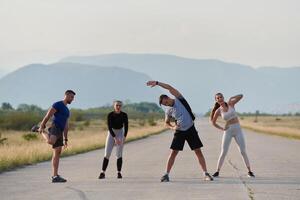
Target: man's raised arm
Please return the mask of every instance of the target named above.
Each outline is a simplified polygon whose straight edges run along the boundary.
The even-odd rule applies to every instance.
[[[158,85],[159,86],[165,89],[169,90],[170,93],[177,98],[181,96],[182,96],[180,92],[176,89],[171,86],[171,85],[164,83],[156,81],[148,81],[147,84],[147,86],[149,86],[153,87]]]

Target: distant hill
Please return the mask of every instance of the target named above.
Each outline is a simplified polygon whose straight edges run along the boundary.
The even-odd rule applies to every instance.
[[[157,97],[160,93],[158,89],[150,89],[145,86],[146,81],[151,79],[148,75],[130,70],[117,67],[102,67],[83,64],[65,63],[50,64],[52,65],[35,64],[29,65],[7,75],[0,80],[0,102],[9,102],[15,106],[22,103],[35,104],[47,109],[54,101],[63,99],[64,91],[68,89],[72,89],[77,92],[76,98],[72,107],[81,108],[99,107],[107,104],[111,104],[114,99],[127,100],[134,102],[146,101],[153,102],[157,102]]]
[[[4,70],[0,70],[0,79],[8,73]]]
[[[223,92],[226,98],[239,93],[243,93],[245,97],[238,107],[239,111],[248,111],[252,112],[258,110],[268,112],[278,112],[278,106],[282,107],[281,111],[286,112],[292,111],[289,106],[285,106],[300,98],[299,87],[300,67],[289,68],[265,67],[255,69],[249,66],[240,64],[223,62],[218,60],[204,59],[193,59],[180,57],[171,55],[151,54],[108,54],[106,55],[75,57],[69,57],[62,60],[64,62],[69,62],[98,65],[113,66],[119,66],[147,74],[157,80],[164,81],[172,84],[182,91],[182,92],[191,103],[193,108],[197,112],[206,112],[212,105],[214,101],[213,97],[216,92]]]
[[[0,80],[0,102],[10,102],[15,106],[21,103],[36,104],[44,108],[49,107],[52,102],[62,98],[64,90],[71,88],[78,92],[73,107],[82,108],[97,107],[110,103],[114,99],[129,100],[133,102],[149,101],[156,102],[160,93],[168,93],[162,89],[145,87],[145,82],[150,79],[169,83],[179,89],[190,103],[194,112],[205,113],[211,108],[214,102],[214,94],[222,91],[227,99],[232,95],[243,93],[245,97],[237,107],[238,112],[254,112],[258,110],[262,112],[284,113],[291,112],[300,112],[299,106],[289,106],[300,100],[299,85],[300,67],[287,68],[269,67],[263,67],[256,69],[246,65],[224,62],[217,60],[184,58],[172,55],[150,54],[109,54],[96,56],[78,57],[71,57],[63,59],[58,63],[49,65],[37,64],[29,65],[7,75]]]

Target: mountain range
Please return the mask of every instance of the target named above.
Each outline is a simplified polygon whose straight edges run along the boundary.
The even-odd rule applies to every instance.
[[[239,112],[254,112],[258,110],[262,112],[299,112],[300,104],[299,99],[300,95],[297,91],[299,87],[300,67],[283,68],[275,67],[265,67],[255,68],[241,64],[225,62],[213,59],[194,59],[162,54],[123,54],[111,54],[92,56],[75,56],[65,58],[56,63],[48,65],[40,64],[28,65],[13,72],[0,79],[0,102],[9,102],[15,105],[22,103],[28,103],[47,107],[53,101],[62,96],[64,89],[71,88],[79,92],[73,107],[85,108],[99,106],[110,103],[114,99],[129,100],[133,102],[147,101],[156,102],[160,93],[169,93],[162,89],[145,87],[146,81],[151,79],[169,83],[179,90],[191,104],[194,112],[203,113],[209,110],[214,105],[214,94],[221,91],[227,100],[230,96],[242,93],[244,97],[237,107]]]

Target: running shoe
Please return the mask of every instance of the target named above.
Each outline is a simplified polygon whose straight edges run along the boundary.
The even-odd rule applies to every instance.
[[[161,177],[161,182],[169,182],[169,178],[168,174],[165,174],[165,175]]]
[[[206,171],[204,178],[205,181],[213,181],[213,180],[212,176],[208,173]]]
[[[253,172],[249,171],[248,173],[248,177],[253,177],[254,179],[255,176]]]
[[[117,174],[117,178],[120,179],[122,179],[122,175],[119,171]]]
[[[38,132],[39,128],[39,126],[38,125],[34,125],[31,129],[31,132]]]
[[[211,176],[215,177],[219,177],[219,172],[218,171],[216,172]]]
[[[67,180],[63,178],[59,175],[55,176],[53,176],[52,179],[52,183],[62,183],[67,182]]]
[[[100,179],[104,179],[105,177],[105,173],[101,172],[98,178]]]

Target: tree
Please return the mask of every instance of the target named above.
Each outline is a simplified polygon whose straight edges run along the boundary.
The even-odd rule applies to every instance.
[[[7,102],[3,102],[5,103],[2,103],[1,109],[4,110],[13,110],[13,108],[11,104]]]
[[[42,113],[44,112],[43,109],[35,105],[20,104],[17,109],[17,111],[25,112],[29,112]]]

